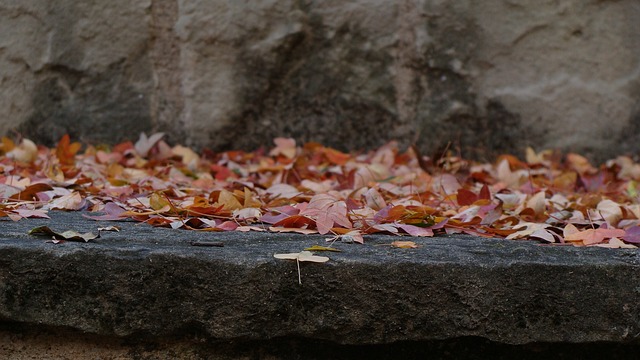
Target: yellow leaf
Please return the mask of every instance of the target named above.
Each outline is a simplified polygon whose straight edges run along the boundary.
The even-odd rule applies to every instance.
[[[313,253],[309,251],[303,251],[296,253],[274,254],[274,257],[278,259],[295,260],[303,262],[313,262],[322,263],[326,262],[330,260],[328,257],[320,256],[313,255]]]
[[[341,252],[341,250],[331,247],[322,246],[318,245],[314,245],[310,247],[303,249],[306,251],[324,251],[337,252]]]
[[[170,151],[175,155],[181,157],[183,163],[191,168],[195,168],[197,165],[200,159],[199,155],[191,149],[180,145],[175,145]]]
[[[244,188],[244,206],[242,207],[248,208],[253,207],[257,208],[261,207],[262,204],[255,198],[254,194],[249,188],[245,187]]]
[[[150,205],[153,210],[158,210],[167,206],[171,207],[169,202],[165,196],[159,193],[154,193],[150,196],[149,203]]]
[[[20,162],[30,163],[36,159],[38,150],[36,145],[31,140],[27,139],[23,139],[21,143],[6,154],[8,158],[10,158]]]
[[[545,195],[546,195],[544,191],[540,191],[534,195],[527,201],[526,206],[528,208],[529,208],[533,209],[536,215],[540,215],[544,213],[545,209]]]
[[[238,209],[242,209],[243,207],[242,205],[232,193],[226,190],[221,190],[218,199],[218,205],[222,205],[224,210],[231,211]]]
[[[168,212],[172,208],[168,205],[160,209],[153,211],[140,212],[130,211],[125,211],[119,214],[123,217],[134,216],[143,216],[159,214],[166,212]]]

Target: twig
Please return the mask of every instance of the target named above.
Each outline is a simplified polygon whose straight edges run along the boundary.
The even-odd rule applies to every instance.
[[[191,244],[192,246],[209,247],[223,247],[224,245],[224,243],[220,242],[200,242],[192,241]]]

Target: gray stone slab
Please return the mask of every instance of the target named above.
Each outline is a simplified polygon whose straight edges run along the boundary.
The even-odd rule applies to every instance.
[[[274,259],[273,253],[297,252],[313,244],[325,245],[325,236],[263,233],[202,232],[156,228],[133,222],[119,222],[122,232],[102,232],[102,237],[87,243],[66,242],[57,245],[27,234],[30,228],[46,224],[55,230],[93,231],[112,222],[97,222],[83,218],[81,213],[52,212],[50,220],[0,221],[0,317],[6,322],[69,328],[100,335],[165,337],[189,334],[209,338],[249,341],[288,337],[326,340],[343,344],[384,344],[399,341],[421,341],[476,336],[507,344],[538,342],[594,342],[605,341],[638,343],[640,336],[640,261],[637,250],[543,246],[535,242],[456,236],[413,239],[421,246],[416,249],[399,249],[384,245],[398,238],[384,235],[366,237],[365,245],[338,243],[334,245],[343,252],[326,254],[331,260],[326,263],[301,263],[302,286],[298,282],[296,262]],[[223,247],[192,247],[192,241],[222,241]]]

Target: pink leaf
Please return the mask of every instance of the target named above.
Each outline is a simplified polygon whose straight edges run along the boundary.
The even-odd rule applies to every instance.
[[[103,211],[106,215],[100,215],[92,216],[83,214],[84,217],[95,220],[113,221],[114,220],[122,220],[126,217],[120,215],[126,211],[119,206],[112,202],[110,202],[105,205]]]
[[[640,226],[635,226],[628,228],[625,233],[622,237],[623,240],[628,243],[640,244]]]
[[[21,216],[21,217],[26,218],[45,218],[49,219],[50,218],[45,210],[39,210],[19,209],[12,210]]]
[[[232,231],[237,229],[238,225],[238,224],[232,221],[226,221],[217,226],[218,230],[219,229],[227,231]]]
[[[412,236],[421,236],[430,237],[434,235],[433,231],[432,230],[428,228],[424,228],[412,225],[406,224],[398,224],[397,227],[403,230],[407,233]]]
[[[335,224],[349,228],[353,227],[347,216],[347,207],[345,202],[337,199],[329,194],[319,194],[312,197],[306,209],[300,212],[300,215],[315,217],[316,224],[319,234],[327,234]]]

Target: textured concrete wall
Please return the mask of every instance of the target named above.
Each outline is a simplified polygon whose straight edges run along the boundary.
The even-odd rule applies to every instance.
[[[273,1],[171,0],[110,1],[88,0],[0,0],[0,134],[15,131],[50,144],[66,133],[88,142],[112,142],[137,138],[139,131],[167,131],[172,141],[213,148],[251,148],[270,143],[273,136],[292,136],[302,141],[314,140],[343,149],[373,147],[395,138],[405,145],[415,142],[427,153],[451,144],[453,149],[460,148],[464,156],[485,158],[503,151],[518,152],[526,146],[580,151],[600,160],[622,152],[637,151],[640,126],[640,4],[635,0],[527,0],[445,1],[439,0]]]

